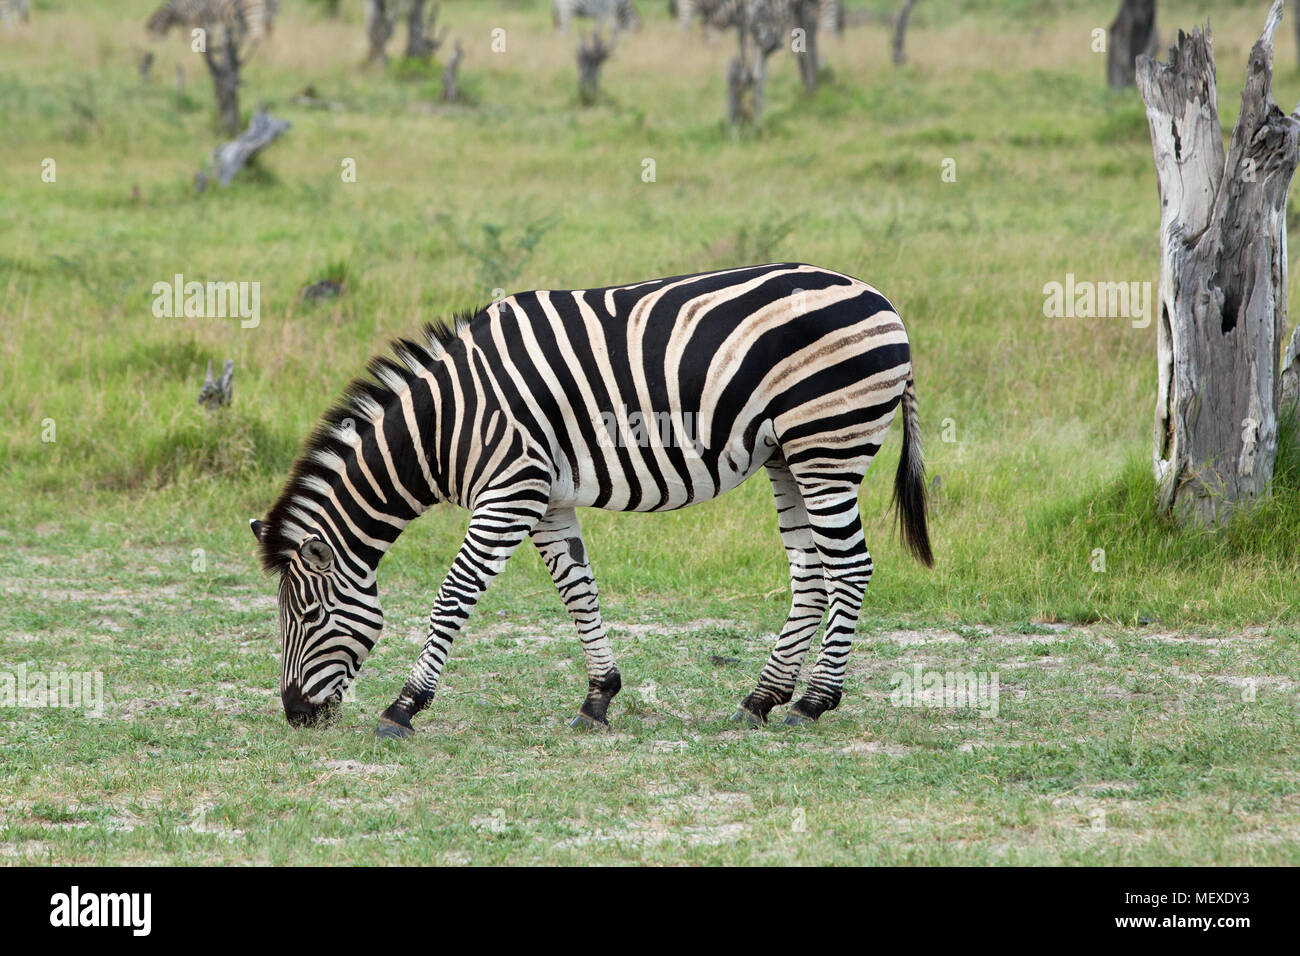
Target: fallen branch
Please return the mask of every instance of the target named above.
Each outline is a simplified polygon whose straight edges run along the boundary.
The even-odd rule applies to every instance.
[[[276,120],[260,108],[254,114],[246,131],[234,140],[222,144],[212,153],[212,160],[216,175],[222,186],[227,186],[243,166],[254,156],[289,129],[291,124],[288,120]],[[200,172],[200,191],[204,188],[206,177]]]

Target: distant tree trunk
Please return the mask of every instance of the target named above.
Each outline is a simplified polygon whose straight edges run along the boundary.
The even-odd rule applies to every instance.
[[[585,105],[595,104],[598,96],[599,72],[602,65],[612,52],[612,46],[605,43],[601,32],[598,28],[592,32],[590,43],[584,38],[580,36],[577,60],[579,71],[579,89],[580,101]]]
[[[224,27],[222,42],[214,47],[214,43],[208,43],[204,50],[204,57],[213,81],[216,104],[221,127],[228,135],[237,135],[240,129],[238,90],[240,82],[239,73],[241,65],[233,28],[228,25]]]
[[[911,12],[916,0],[904,0],[903,4],[893,22],[892,46],[891,50],[893,63],[897,66],[905,65],[906,61],[905,45],[905,36]]]
[[[457,40],[452,54],[445,66],[442,73],[443,99],[446,102],[457,102],[460,98],[458,83],[458,72],[463,53],[461,41]]]
[[[440,9],[440,4],[435,4],[427,18],[424,12],[426,0],[411,0],[407,18],[407,47],[404,55],[408,59],[428,60],[437,50],[445,38],[446,30],[442,36],[436,39],[431,35],[436,31],[436,24]]]
[[[791,8],[796,29],[802,31],[804,47],[797,57],[801,80],[806,92],[814,92],[818,84],[818,74],[820,65],[817,47],[817,34],[819,7],[817,0],[791,0]]]
[[[1125,88],[1135,83],[1135,59],[1141,55],[1153,56],[1156,52],[1157,36],[1155,29],[1156,0],[1121,0],[1121,5],[1115,19],[1110,25],[1107,46],[1107,75],[1109,87],[1113,89]]]
[[[1214,62],[1209,33],[1181,34],[1167,65],[1143,55],[1137,61],[1137,83],[1146,104],[1161,198],[1161,267],[1158,300],[1158,390],[1153,455],[1161,507],[1184,522],[1215,526],[1268,490],[1275,467],[1282,382],[1279,354],[1286,326],[1286,194],[1300,155],[1300,115],[1283,115],[1271,98],[1273,39],[1284,2],[1275,0],[1262,35],[1251,51],[1239,115],[1225,161],[1218,112]]]
[[[732,58],[728,65],[727,82],[727,105],[728,121],[733,125],[745,125],[756,120],[755,85],[755,78],[746,57],[741,53]]]
[[[761,121],[764,104],[768,60],[785,42],[788,32],[789,23],[781,17],[781,9],[773,4],[753,4],[741,8],[736,26],[739,43],[738,55],[729,62],[727,106],[728,119],[734,126]],[[751,41],[753,46],[753,55],[749,53]]]
[[[396,19],[396,0],[367,0],[366,22],[369,47],[367,57],[367,64],[387,62],[386,47],[394,32]]]

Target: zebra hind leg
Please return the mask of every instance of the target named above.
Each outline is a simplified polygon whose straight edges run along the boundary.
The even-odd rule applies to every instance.
[[[792,699],[797,677],[827,607],[827,595],[821,561],[812,535],[809,516],[798,487],[783,458],[777,458],[767,464],[777,510],[780,532],[788,557],[792,599],[788,618],[776,640],[771,654],[762,671],[756,688],[747,696],[733,716],[733,720],[751,726],[758,726],[766,722],[768,714],[774,706],[787,703]]]
[[[621,687],[621,680],[599,609],[598,592],[574,508],[550,510],[532,531],[532,538],[577,629],[582,643],[588,677],[588,690],[586,698],[569,725],[575,728],[608,728],[608,706]]]

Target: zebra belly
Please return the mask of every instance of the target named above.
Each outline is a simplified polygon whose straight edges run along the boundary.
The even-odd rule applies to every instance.
[[[573,465],[563,459],[550,496],[554,506],[592,507],[617,511],[657,512],[673,510],[712,499],[740,485],[765,465],[775,450],[774,427],[770,417],[740,422],[720,444],[704,445],[698,429],[698,413],[677,411],[646,412],[634,410],[608,416],[597,430],[602,439],[589,456]],[[600,456],[602,468],[597,467],[596,456]]]

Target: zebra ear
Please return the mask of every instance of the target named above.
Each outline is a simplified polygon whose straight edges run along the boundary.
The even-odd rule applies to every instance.
[[[265,522],[255,519],[250,519],[250,525],[252,532],[256,538],[260,541],[264,540],[268,527]]]
[[[305,564],[313,570],[324,572],[329,568],[333,560],[333,552],[329,545],[324,541],[318,538],[309,538],[300,545],[299,553]]]

